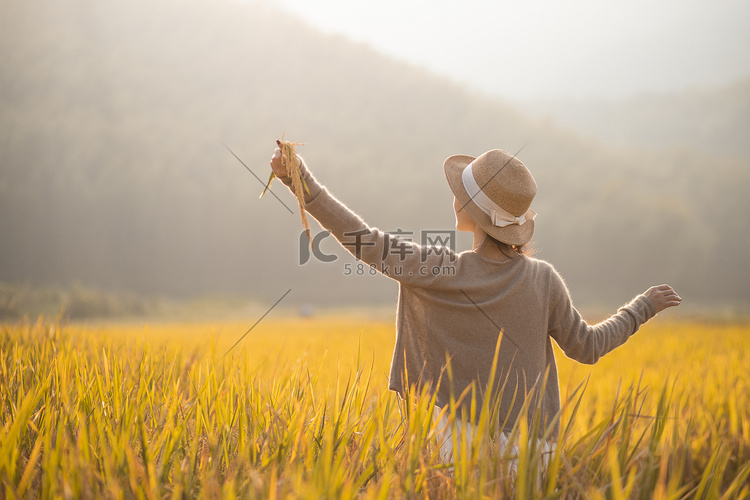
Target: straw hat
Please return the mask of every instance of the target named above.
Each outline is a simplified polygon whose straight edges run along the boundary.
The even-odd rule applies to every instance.
[[[494,238],[502,242],[514,245],[526,244],[533,237],[535,212],[529,208],[537,190],[537,185],[532,175],[525,165],[514,156],[503,150],[496,149],[488,151],[476,158],[464,155],[449,156],[444,163],[444,169],[448,184],[461,206],[484,231]]]

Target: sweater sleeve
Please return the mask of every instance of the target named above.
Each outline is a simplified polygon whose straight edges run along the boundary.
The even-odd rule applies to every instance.
[[[654,307],[650,300],[643,295],[639,295],[607,319],[593,326],[586,323],[574,307],[568,290],[559,274],[553,271],[550,289],[550,319],[549,332],[567,356],[581,363],[590,364],[596,363],[598,359],[624,343],[647,321],[655,315]]]
[[[311,215],[327,230],[335,237],[344,248],[357,258],[382,274],[405,284],[416,286],[429,286],[437,277],[446,273],[446,268],[453,265],[456,255],[449,249],[423,246],[390,233],[369,226],[355,213],[330,193],[327,188],[319,183],[302,161],[300,167],[309,191],[305,193],[305,209]],[[291,186],[291,178],[280,178],[287,186]]]

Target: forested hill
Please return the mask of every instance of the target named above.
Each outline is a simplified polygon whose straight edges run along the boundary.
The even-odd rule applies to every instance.
[[[652,284],[670,281],[687,301],[750,302],[749,160],[725,159],[689,148],[615,149],[529,119],[499,100],[471,93],[426,71],[391,60],[360,44],[320,33],[287,14],[256,3],[157,0],[41,2],[10,0],[0,5],[0,281],[63,285],[74,282],[111,289],[192,296],[210,293],[238,293],[273,301],[290,288],[289,303],[380,303],[394,300],[395,285],[384,277],[346,276],[345,264],[354,262],[328,238],[320,249],[341,256],[336,262],[299,264],[300,221],[271,196],[258,199],[262,186],[221,144],[229,146],[265,182],[276,137],[307,142],[299,148],[318,178],[373,225],[393,230],[452,229],[452,197],[442,174],[443,158],[456,153],[477,155],[496,146],[518,154],[538,179],[536,254],[553,262],[565,277],[577,301],[616,305]],[[293,211],[296,203],[280,182],[273,189]]]

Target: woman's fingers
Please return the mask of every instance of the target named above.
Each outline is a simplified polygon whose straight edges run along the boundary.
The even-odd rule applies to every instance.
[[[279,148],[275,148],[274,153],[272,156],[271,160],[271,164],[272,166],[274,162],[281,159],[281,151]]]
[[[672,293],[665,296],[665,300],[669,306],[672,306],[679,305],[681,301],[681,299],[676,293]]]
[[[282,163],[282,159],[281,150],[278,148],[276,148],[270,162],[270,165],[275,175],[279,177],[286,177],[287,171],[285,167]]]

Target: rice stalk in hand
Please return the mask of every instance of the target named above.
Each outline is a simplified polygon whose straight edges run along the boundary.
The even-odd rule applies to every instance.
[[[281,151],[281,164],[287,168],[287,174],[291,180],[291,188],[298,202],[300,211],[300,216],[302,223],[311,245],[313,247],[313,242],[311,234],[310,225],[306,216],[304,205],[304,195],[306,191],[309,195],[309,189],[303,176],[300,166],[301,162],[296,153],[295,148],[296,145],[303,145],[304,143],[284,141],[283,134],[282,139],[275,141]],[[268,183],[261,196],[261,198],[270,186],[275,176],[272,171]]]

